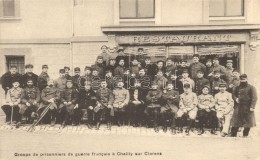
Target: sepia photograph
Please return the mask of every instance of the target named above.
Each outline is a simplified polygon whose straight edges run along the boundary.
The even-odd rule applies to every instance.
[[[0,160],[140,160],[260,160],[260,89],[260,0],[0,0]]]

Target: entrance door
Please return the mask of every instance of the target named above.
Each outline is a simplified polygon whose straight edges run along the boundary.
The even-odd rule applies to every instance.
[[[25,72],[25,67],[24,69],[25,61],[24,56],[6,56],[6,66],[7,70],[9,70],[11,66],[17,66],[18,71],[20,74],[24,74]]]

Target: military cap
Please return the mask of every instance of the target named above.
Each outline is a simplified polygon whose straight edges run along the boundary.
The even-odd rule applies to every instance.
[[[48,68],[48,65],[42,65],[42,70],[44,68]]]
[[[97,56],[97,59],[103,59],[103,56]]]
[[[144,51],[144,49],[142,48],[138,48],[137,52],[138,51]]]
[[[29,78],[25,81],[27,82],[32,81],[33,83],[33,79],[31,78]]]
[[[220,82],[219,87],[226,87],[226,83],[221,83]]]
[[[150,61],[151,57],[147,56],[145,56],[145,59],[149,59]]]
[[[208,88],[206,89],[210,90],[210,86],[208,85],[204,85],[202,89],[203,90],[204,88]]]
[[[156,62],[157,64],[161,62],[164,63],[164,61],[163,60],[159,60]]]
[[[227,60],[226,63],[233,63],[233,60]]]
[[[245,74],[241,74],[240,76],[240,80],[244,80],[247,79],[247,75]]]
[[[69,79],[69,80],[66,81],[66,83],[70,82],[73,83],[73,81]]]
[[[123,47],[119,47],[117,50],[117,52],[124,51],[124,48]]]
[[[194,54],[193,57],[198,57],[199,59],[199,54]]]
[[[76,71],[80,71],[80,68],[79,67],[75,67],[74,69],[75,73]]]
[[[109,48],[105,45],[103,45],[102,44],[101,49],[105,47],[106,49]]]
[[[215,70],[214,73],[215,74],[219,73],[220,75],[220,71],[219,70]]]
[[[201,70],[198,70],[197,73],[201,73],[203,74],[205,73]]]
[[[17,66],[12,65],[11,67],[10,65],[10,70],[12,68],[16,68],[17,70]]]
[[[66,66],[64,68],[65,71],[66,69],[70,70],[70,67]]]
[[[212,62],[212,59],[207,59],[206,62],[210,62],[208,61]]]
[[[60,73],[65,73],[65,70],[64,69],[60,69],[59,72]]]
[[[188,73],[188,70],[186,69],[181,72],[183,73]]]
[[[90,70],[91,71],[93,69],[89,66],[85,66],[85,69],[83,70]]]
[[[185,88],[190,88],[192,86],[188,83],[186,83],[182,86]]]
[[[25,65],[25,68],[33,68],[33,65],[32,64],[29,64]]]

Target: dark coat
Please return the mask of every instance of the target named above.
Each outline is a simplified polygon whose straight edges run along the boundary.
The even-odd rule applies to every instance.
[[[37,75],[33,73],[29,74],[30,73],[24,73],[26,74],[22,75],[22,83],[21,85],[23,88],[27,87],[27,81],[28,79],[32,79],[33,83],[34,86],[38,87],[38,75]]]
[[[195,79],[195,92],[197,95],[201,95],[202,93],[202,88],[206,85],[210,87],[210,81],[208,79],[204,78],[199,78]],[[210,89],[209,92],[210,94]]]
[[[72,83],[73,81],[73,85],[78,91],[80,87],[81,87],[79,81],[80,83],[80,75],[75,75],[71,77]]]
[[[81,89],[83,90],[80,90],[79,95],[79,105],[80,109],[88,109],[90,106],[95,107],[97,102],[96,94],[95,93],[92,89],[88,91],[84,90],[86,89]]]
[[[67,102],[71,102],[72,104],[76,104],[78,100],[78,90],[77,92],[76,88],[72,87],[74,88],[66,88],[61,92],[60,97],[61,103]]]
[[[38,80],[38,86],[40,91],[42,91],[47,85],[48,79],[50,78],[48,74],[43,72],[39,75]]]
[[[250,111],[250,108],[255,108],[257,100],[257,95],[255,87],[249,84],[245,84],[247,85],[240,85],[236,87],[233,91],[233,96],[234,102],[237,98],[239,99],[239,103],[235,103],[235,107],[232,119],[232,123],[230,124],[234,127],[252,127],[256,126],[255,116],[253,111]]]
[[[12,75],[10,72],[5,73],[1,78],[1,81],[2,87],[5,91],[6,94],[9,88],[10,90],[13,86],[12,85],[13,80],[17,80],[21,83],[20,84],[22,88],[22,79],[20,74],[18,73]]]

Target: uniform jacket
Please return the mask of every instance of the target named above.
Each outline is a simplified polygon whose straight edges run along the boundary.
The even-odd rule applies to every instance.
[[[32,86],[34,87],[26,87],[24,88],[21,100],[21,102],[24,104],[28,103],[27,102],[31,104],[36,101],[38,103],[40,100],[40,92],[38,88],[39,87]]]
[[[224,66],[220,65],[214,65],[213,63],[212,70],[213,74],[215,71],[218,71],[222,74],[220,75],[224,75],[226,71],[226,68]]]
[[[33,85],[37,87],[38,85],[38,75],[37,75],[33,73],[29,74],[30,73],[24,73],[26,74],[22,75],[22,85],[21,83],[22,87],[27,87],[27,81],[28,79],[32,79],[33,83]]]
[[[65,74],[65,78],[68,80],[71,80],[72,76],[68,75],[70,74]]]
[[[1,81],[2,87],[5,91],[6,92],[8,91],[7,86],[10,90],[12,87],[12,83],[14,79],[19,81],[22,88],[22,78],[20,74],[18,73],[12,75],[10,72],[8,72],[6,73],[1,77]]]
[[[201,71],[205,73],[206,71],[206,66],[203,64],[199,62],[197,63],[192,63],[189,68],[190,74],[192,75],[190,75],[192,79],[198,78],[197,77],[197,71],[201,70]]]
[[[61,91],[65,89],[66,88],[66,84],[67,80],[65,77],[61,77],[57,78],[54,82],[54,86]]]
[[[165,110],[170,109],[175,110],[176,110],[176,112],[179,107],[179,92],[174,90],[164,90],[162,96],[162,105]]]
[[[90,106],[95,107],[97,103],[97,99],[96,94],[92,89],[87,91],[85,89],[81,89],[83,90],[80,90],[79,95],[79,100],[80,108],[85,109],[86,109]]]
[[[96,94],[97,98],[97,101],[102,103],[103,104],[107,106],[108,105],[112,105],[114,101],[114,96],[112,90],[111,90],[107,88],[103,89],[104,88],[99,88],[101,89],[97,90]]]
[[[195,79],[195,92],[197,95],[201,95],[202,93],[202,88],[206,85],[210,87],[210,81],[208,79],[204,78],[199,78]]]
[[[6,99],[6,103],[9,104],[13,104],[15,102],[20,103],[21,101],[22,96],[23,92],[23,89],[19,87],[18,88],[14,88],[14,87],[10,89],[7,91]]]
[[[230,93],[226,91],[223,93],[220,92],[215,95],[215,107],[217,112],[220,112],[226,114],[233,114],[234,101],[233,101],[231,93]]]
[[[217,79],[213,78],[211,84],[212,94],[214,95],[219,92],[219,89],[216,89],[216,86],[218,88],[220,83],[227,83],[222,79]]]
[[[77,92],[76,88],[72,87],[74,88],[66,88],[61,92],[60,97],[61,103],[67,102],[71,102],[72,104],[76,104],[78,101],[78,90]]]
[[[195,87],[195,82],[190,78],[189,77],[185,79],[184,78],[178,79],[180,83],[178,83],[178,89],[180,93],[183,93],[184,92],[183,88],[185,83],[186,85],[186,83],[190,84],[190,85],[193,91]]]
[[[187,93],[183,93],[180,95],[180,99],[179,108],[181,109],[185,109],[189,111],[190,110],[197,110],[198,101],[197,96],[194,92],[188,92],[190,93],[185,94]]]
[[[209,109],[214,110],[215,102],[215,100],[213,96],[209,94],[202,94],[198,96],[198,108],[201,109]]]
[[[161,104],[162,92],[162,91],[158,89],[156,90],[151,89],[148,93],[146,97],[146,102],[147,100],[148,106],[146,106],[150,108],[161,107],[160,102]]]
[[[117,76],[123,77],[126,69],[124,68],[126,67],[121,66],[117,66],[114,70],[114,75]]]
[[[257,100],[257,95],[255,87],[249,84],[245,84],[247,85],[240,85],[236,87],[235,88],[233,91],[233,98],[235,101],[238,97],[239,101],[239,103],[235,103],[235,108],[232,121],[232,126],[237,127],[252,127],[256,125],[255,116],[253,111],[250,111],[250,108],[255,108]]]
[[[96,63],[95,65],[92,65],[92,68],[97,70],[99,72],[99,76],[102,78],[103,78],[105,74],[105,70],[106,66],[104,64],[100,64]]]
[[[179,67],[178,65],[176,69],[177,69],[176,73],[178,77],[179,76],[183,74],[181,73],[185,70],[188,70],[190,68],[187,66],[183,67],[179,65]]]
[[[73,81],[73,85],[78,91],[80,87],[79,83],[80,79],[80,75],[75,75],[71,77],[72,83]]]
[[[119,108],[119,104],[120,105],[123,103],[127,105],[128,104],[130,99],[129,92],[127,89],[121,88],[116,88],[113,90],[114,100],[113,106],[117,108]]]
[[[55,88],[56,87],[51,87],[47,86],[46,88],[42,90],[41,97],[42,101],[44,104],[48,104],[49,102],[47,101],[51,99],[54,98],[57,103],[60,99],[60,93],[59,89]]]
[[[47,85],[47,83],[49,79],[49,75],[47,73],[43,72],[38,76],[38,86],[41,92]]]
[[[234,68],[229,69],[231,68],[226,68],[225,76],[227,84],[230,84],[233,78],[232,73],[233,75],[232,71],[233,73]]]
[[[151,77],[152,81],[153,80],[156,73],[155,71],[156,65],[152,64],[147,64],[149,65],[145,65],[144,69],[145,67],[145,71],[147,75],[147,76]]]

